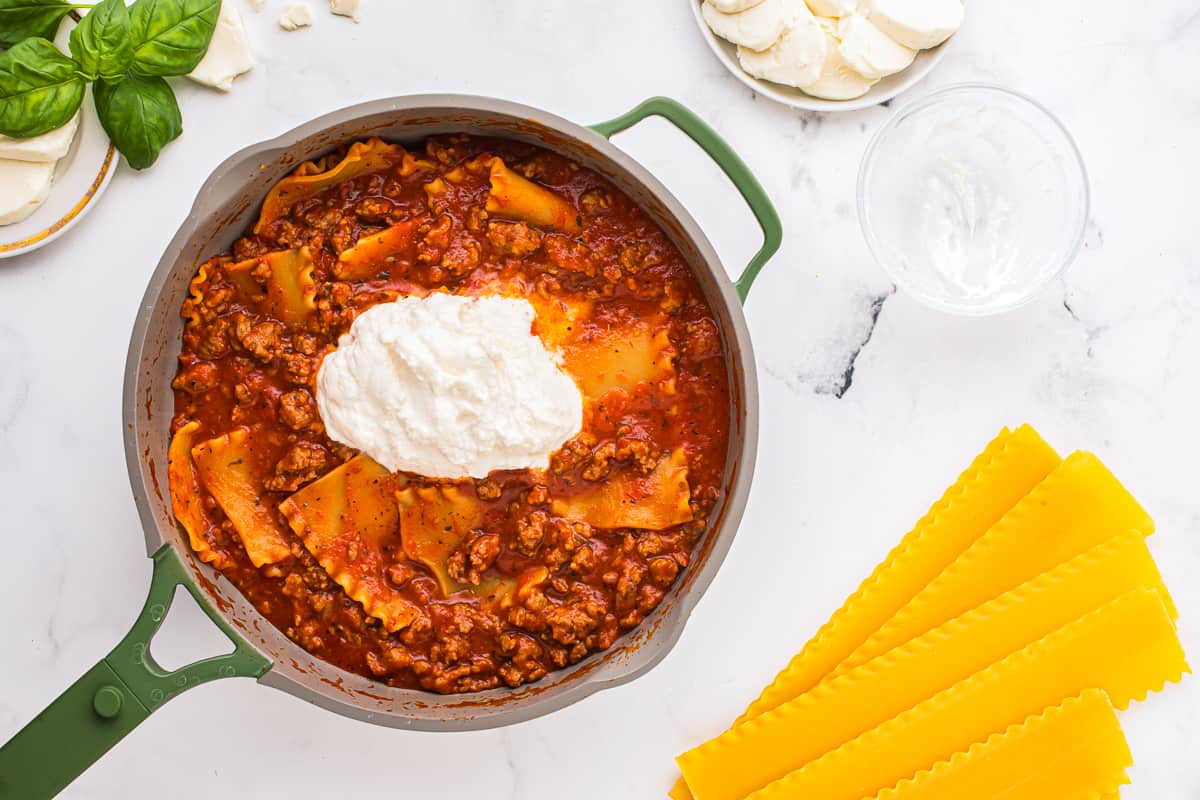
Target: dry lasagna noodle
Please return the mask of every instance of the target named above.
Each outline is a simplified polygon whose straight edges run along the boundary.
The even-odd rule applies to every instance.
[[[1028,800],[1091,800],[1117,791],[1117,787],[1125,782],[1125,772],[1132,764],[1132,757],[1111,704],[1105,693],[1094,688],[1026,720],[1020,725],[982,741],[876,795],[873,800],[1001,800],[1018,797]]]
[[[1014,431],[1004,428],[879,566],[736,721],[735,725],[757,716],[805,692],[820,682],[859,646],[1049,474],[1062,461],[1054,451],[1028,424]],[[681,778],[670,793],[678,800],[692,797]]]
[[[703,800],[739,798],[798,767],[1045,636],[1124,593],[1145,588],[1155,594],[1169,611],[1172,607],[1155,564],[1140,537],[1128,533],[1093,550],[843,676],[827,680],[809,692],[682,755],[678,760],[694,795]]]
[[[832,751],[747,796],[748,800],[856,800],[871,796],[905,778],[1047,708],[1088,689],[1103,689],[1118,710],[1178,679],[1188,668],[1174,626],[1157,591],[1140,588],[1124,595]],[[732,795],[691,784],[701,800]],[[734,766],[745,783],[747,769]]]
[[[859,665],[1111,537],[1131,530],[1145,536],[1154,532],[1153,520],[1112,474],[1093,454],[1076,452],[1063,462],[1054,472],[878,630],[834,671],[835,676]]]
[[[259,467],[250,433],[246,428],[239,428],[227,434],[194,446],[191,453],[203,485],[218,503],[238,534],[253,565],[257,567],[283,560],[291,555],[290,543],[272,508],[263,504],[257,487],[263,486],[264,476],[258,472]]]
[[[389,631],[402,630],[420,615],[417,607],[399,594],[388,582],[385,571],[390,559],[385,553],[385,547],[399,547],[397,510],[392,492],[392,478],[386,469],[365,455],[359,455],[295,493],[280,504],[280,510],[288,520],[292,528],[329,576],[345,590],[348,596],[360,603],[368,614],[382,621]]]
[[[840,609],[736,722],[754,717],[812,688],[842,661],[1049,474],[1061,461],[1055,453],[1029,425],[1025,425],[1012,432],[1006,429],[997,436]]]

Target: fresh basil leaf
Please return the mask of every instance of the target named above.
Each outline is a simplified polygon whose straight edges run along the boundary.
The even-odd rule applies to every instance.
[[[156,161],[163,146],[178,137],[182,132],[181,114],[173,91],[163,78],[139,76],[131,73],[118,82],[102,81],[95,83],[93,91],[97,111],[104,130],[133,168],[140,170],[149,167]]]
[[[85,75],[92,79],[118,80],[127,72],[132,58],[132,46],[130,38],[130,18],[123,0],[102,0],[72,30],[70,36],[70,50]]]
[[[221,0],[137,0],[130,10],[133,49],[132,72],[145,76],[174,76],[185,75],[192,71],[202,59],[210,43],[220,10]]]
[[[78,109],[84,96],[86,82],[79,72],[79,65],[61,52],[48,40],[31,37],[0,54],[0,134],[22,138],[36,136],[57,128],[68,122]]]
[[[47,39],[53,39],[62,20],[75,5],[64,0],[0,0],[0,47],[15,44],[25,39],[35,37]]]

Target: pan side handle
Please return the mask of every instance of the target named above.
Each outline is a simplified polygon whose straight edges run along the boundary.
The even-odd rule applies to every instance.
[[[38,800],[55,796],[153,712],[171,698],[196,685],[223,677],[261,677],[272,663],[251,647],[210,605],[197,589],[177,553],[167,544],[154,554],[154,571],[147,601],[128,634],[108,655],[88,671],[0,749],[0,799]],[[185,586],[203,610],[234,644],[234,653],[205,659],[173,671],[165,670],[153,660],[148,646],[167,614],[177,586]]]
[[[611,120],[590,126],[592,130],[606,138],[629,128],[650,116],[661,116],[687,135],[716,162],[745,199],[763,231],[764,240],[761,248],[754,256],[735,283],[737,294],[744,304],[752,284],[765,264],[779,249],[782,239],[782,225],[779,215],[763,187],[743,160],[713,128],[693,112],[676,101],[665,97],[655,97],[647,100],[626,114]]]

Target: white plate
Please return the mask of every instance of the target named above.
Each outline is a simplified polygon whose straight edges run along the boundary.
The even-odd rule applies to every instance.
[[[813,111],[851,111],[870,107],[891,100],[917,83],[929,73],[944,56],[949,43],[954,37],[935,48],[920,51],[911,65],[903,71],[880,80],[863,97],[844,101],[827,100],[810,96],[799,89],[755,78],[744,71],[738,62],[736,46],[716,36],[704,21],[701,11],[702,0],[687,0],[691,6],[694,18],[710,48],[727,69],[752,90],[775,101],[796,108]]]
[[[0,259],[35,250],[64,234],[89,212],[105,189],[115,172],[119,157],[104,131],[96,114],[89,86],[82,104],[79,127],[70,150],[57,164],[51,190],[47,199],[32,215],[18,223],[0,226]],[[66,51],[67,33],[71,27],[70,23],[63,26],[56,41],[60,48]]]

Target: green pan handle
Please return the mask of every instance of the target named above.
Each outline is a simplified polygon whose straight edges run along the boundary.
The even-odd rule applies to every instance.
[[[165,702],[189,688],[219,678],[239,676],[259,678],[272,664],[253,649],[212,608],[194,585],[176,551],[167,544],[154,555],[154,571],[147,602],[127,635],[108,655],[79,679],[0,749],[0,799],[29,800],[52,798]],[[203,610],[236,646],[233,653],[203,660],[169,673],[157,664],[149,651],[149,643],[167,615],[177,585],[186,587]]]
[[[607,139],[651,116],[659,116],[669,121],[693,140],[714,160],[739,191],[750,207],[762,229],[764,236],[763,244],[734,284],[739,297],[744,304],[752,284],[765,264],[779,249],[782,238],[782,225],[778,214],[766,192],[745,163],[716,131],[694,113],[676,101],[665,97],[655,97],[647,100],[626,114],[609,121],[590,126],[594,131]]]

